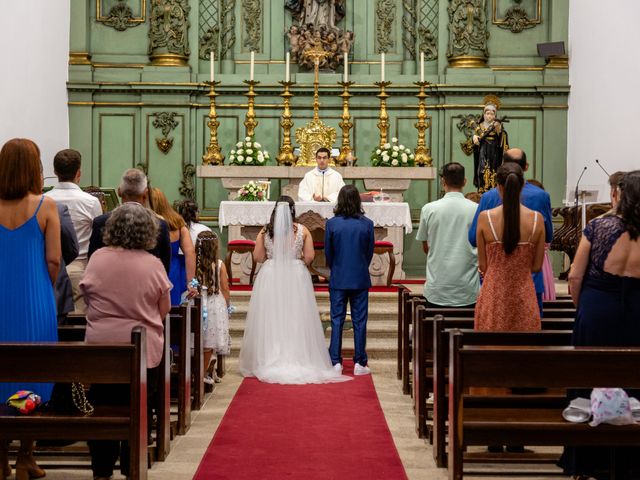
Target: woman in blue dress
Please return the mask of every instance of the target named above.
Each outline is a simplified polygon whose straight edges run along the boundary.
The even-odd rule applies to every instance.
[[[27,139],[12,139],[5,144],[0,152],[0,253],[0,329],[0,342],[44,342],[57,341],[57,321],[53,285],[57,277],[61,259],[60,222],[55,201],[42,195],[42,169],[39,149],[35,143]],[[22,441],[16,465],[18,472],[17,478],[40,478],[46,473],[37,466],[32,456],[33,441]],[[0,403],[4,403],[17,390],[32,390],[47,401],[51,395],[52,384],[36,383],[0,383]],[[9,476],[11,472],[7,457],[7,442],[0,442],[0,479]]]
[[[615,215],[594,219],[585,227],[569,276],[570,291],[577,308],[572,343],[577,346],[640,346],[640,169],[626,174],[620,184],[621,199]],[[595,478],[601,480],[613,478],[612,459],[615,463],[616,479],[640,479],[640,448],[613,448],[602,446],[598,447],[567,447],[560,461],[565,473],[572,475],[577,479]],[[589,397],[590,391],[573,392],[575,396]],[[628,390],[629,395],[638,397],[640,392]]]

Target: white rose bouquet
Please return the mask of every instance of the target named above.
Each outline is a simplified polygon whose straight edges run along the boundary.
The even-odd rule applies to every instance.
[[[238,191],[238,195],[236,200],[241,201],[267,201],[267,189],[266,185],[257,183],[251,180],[249,183],[243,185]]]
[[[257,142],[251,137],[245,137],[244,140],[240,141],[236,144],[235,149],[232,149],[229,156],[229,161],[231,165],[238,165],[259,166],[266,165],[270,159],[268,151],[264,150],[261,150],[261,144]]]
[[[374,149],[371,155],[371,165],[378,167],[410,167],[415,166],[415,157],[409,148],[401,144],[398,146],[398,139],[393,137],[391,143],[384,144],[382,148],[378,147]]]

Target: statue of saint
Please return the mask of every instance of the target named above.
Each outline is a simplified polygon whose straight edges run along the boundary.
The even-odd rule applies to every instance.
[[[484,108],[483,113],[482,122],[478,125],[472,138],[473,142],[474,166],[474,177],[473,182],[480,193],[485,192],[496,186],[495,178],[498,167],[502,164],[503,154],[509,147],[507,132],[503,129],[500,121],[496,119],[497,109],[496,105],[489,103]]]
[[[345,13],[344,0],[285,0],[285,8],[291,10],[294,16],[301,25],[313,25],[318,28],[323,25],[331,29],[335,28],[337,23],[344,17]]]

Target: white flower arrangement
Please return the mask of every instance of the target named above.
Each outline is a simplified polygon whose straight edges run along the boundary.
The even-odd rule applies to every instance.
[[[232,165],[238,165],[261,166],[267,164],[270,158],[268,151],[264,150],[261,150],[261,144],[257,142],[256,143],[252,137],[245,137],[243,140],[236,143],[236,148],[230,151],[229,162]]]
[[[251,181],[241,186],[237,193],[238,193],[236,200],[243,201],[267,201],[267,185],[262,183],[258,183]]]
[[[372,166],[393,167],[406,167],[415,166],[415,157],[409,148],[401,144],[398,144],[398,139],[394,137],[391,141],[391,143],[386,143],[381,147],[377,147],[374,149],[370,158]]]

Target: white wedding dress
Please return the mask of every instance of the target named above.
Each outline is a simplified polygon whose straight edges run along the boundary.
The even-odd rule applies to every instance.
[[[274,240],[266,233],[264,237],[267,257],[258,274],[252,292],[239,361],[240,373],[246,377],[255,377],[264,382],[286,384],[299,384],[343,381],[352,379],[333,370],[325,341],[310,275],[301,257],[303,245],[303,229],[297,226],[295,234],[288,204],[278,204],[274,224]]]

